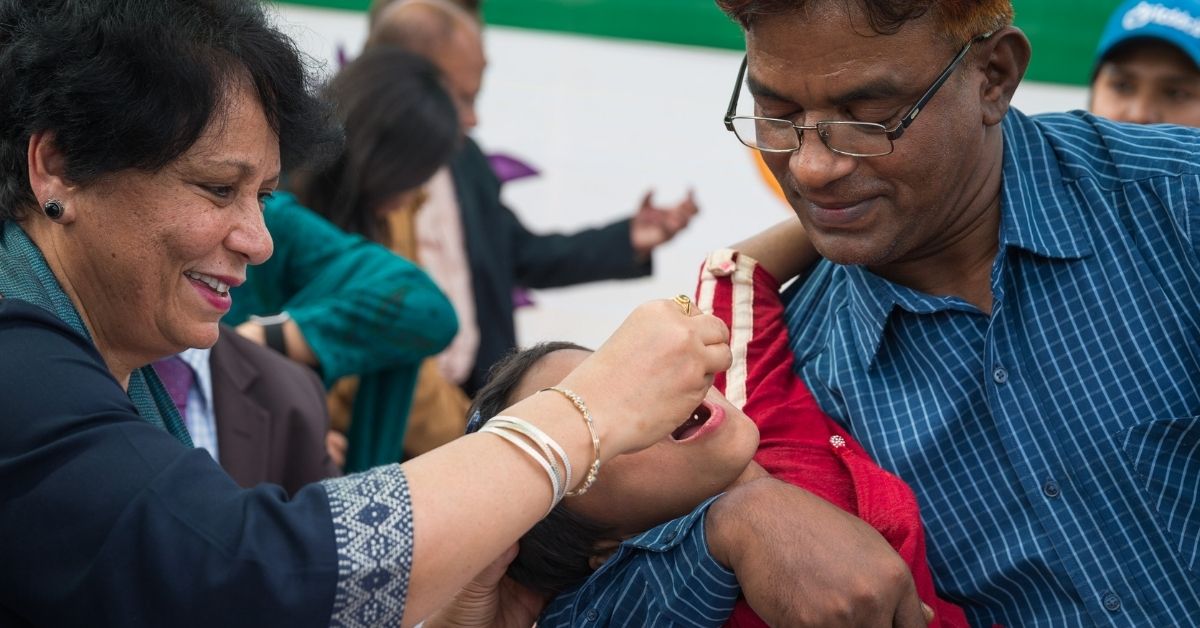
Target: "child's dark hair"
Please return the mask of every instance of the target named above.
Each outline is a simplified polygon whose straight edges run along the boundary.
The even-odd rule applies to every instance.
[[[554,596],[584,581],[593,571],[589,563],[598,542],[612,538],[613,531],[607,526],[569,510],[563,502],[559,504],[542,520],[520,539],[518,555],[508,568],[508,575],[519,583],[544,595]],[[546,342],[524,350],[515,350],[490,369],[488,383],[476,394],[468,414],[471,419],[467,428],[468,434],[477,431],[486,420],[499,414],[516,400],[511,398],[529,369],[548,354],[562,350],[590,350],[570,342]]]

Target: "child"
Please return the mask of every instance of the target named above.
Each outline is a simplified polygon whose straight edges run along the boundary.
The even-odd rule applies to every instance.
[[[521,540],[519,552],[508,572],[515,580],[545,595],[556,596],[540,617],[538,626],[620,624],[718,626],[727,619],[732,626],[765,625],[742,600],[733,608],[738,594],[736,576],[714,561],[707,549],[703,523],[708,506],[733,484],[769,474],[810,491],[873,524],[909,564],[922,600],[933,606],[938,626],[966,626],[961,609],[936,597],[924,550],[924,539],[914,494],[902,481],[879,468],[848,434],[822,413],[805,387],[793,373],[777,280],[750,257],[726,249],[711,255],[702,272],[698,303],[730,325],[734,364],[717,382],[729,399],[715,392],[669,439],[638,453],[612,460],[588,495],[566,500]],[[499,365],[473,405],[478,416],[491,417],[513,401],[556,382],[587,355],[580,347],[554,342],[519,353]],[[752,433],[746,413],[753,417],[761,436]]]

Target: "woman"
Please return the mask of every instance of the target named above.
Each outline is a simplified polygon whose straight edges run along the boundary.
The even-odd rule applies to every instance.
[[[367,238],[424,267],[416,242],[417,214],[425,200],[424,184],[447,162],[458,147],[461,136],[456,109],[436,67],[423,57],[397,49],[373,46],[335,75],[323,92],[345,130],[346,140],[337,158],[299,169],[289,177],[289,186],[300,203],[323,216],[340,229]],[[458,386],[442,376],[435,357],[422,362],[415,385],[385,373],[343,378],[330,390],[330,409],[336,425],[349,423],[352,469],[400,460],[401,446],[406,458],[422,453],[464,434],[468,398]],[[412,403],[405,422],[405,411],[382,411],[369,397],[382,386],[393,398],[412,389]],[[261,273],[284,261],[280,257],[261,268]]]
[[[359,234],[373,241],[394,246],[388,217],[419,204],[421,186],[452,157],[460,142],[461,133],[454,104],[435,65],[418,55],[389,47],[372,47],[341,70],[324,90],[324,96],[332,104],[346,136],[338,157],[298,170],[289,183],[299,201],[347,232]]]
[[[147,363],[190,346],[209,346],[248,265],[265,261],[272,249],[260,205],[277,183],[280,169],[328,139],[321,107],[305,93],[306,77],[292,43],[269,26],[256,3],[229,0],[0,0],[0,169],[0,430],[0,624],[7,625],[410,625],[436,608],[545,513],[547,477],[536,458],[490,434],[471,435],[407,463],[309,486],[287,501],[279,488],[239,489],[205,452],[193,450],[172,403]],[[600,445],[598,461],[644,446],[667,434],[699,402],[714,372],[729,362],[724,328],[711,317],[682,316],[676,304],[663,301],[642,306],[596,355],[563,381],[589,403]],[[505,410],[545,432],[581,470],[596,454],[589,431],[569,401],[548,391]]]
[[[451,400],[432,408],[462,432],[466,401],[457,389],[435,388],[436,365],[423,359],[444,349],[457,330],[453,307],[431,280],[408,260],[415,259],[413,247],[392,249],[408,259],[399,259],[377,244],[389,244],[388,215],[403,207],[409,219],[419,204],[419,186],[449,159],[459,139],[457,118],[436,71],[427,61],[400,51],[372,50],[344,68],[325,91],[346,131],[346,142],[332,159],[318,159],[288,173],[289,187],[296,195],[277,193],[266,203],[265,218],[277,247],[270,261],[250,269],[246,285],[233,291],[235,305],[225,320],[253,339],[265,341],[264,329],[278,329],[276,348],[296,360],[318,367],[327,384],[334,387],[329,403],[335,426],[350,433],[346,470],[356,471],[401,460],[411,406],[418,425],[428,425],[430,401]],[[268,317],[286,311],[286,317]]]

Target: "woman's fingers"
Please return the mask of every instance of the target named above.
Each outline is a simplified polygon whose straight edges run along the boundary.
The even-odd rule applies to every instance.
[[[650,302],[637,307],[601,348],[563,382],[588,400],[598,423],[610,422],[604,427],[615,453],[636,450],[652,444],[674,430],[703,400],[715,373],[728,368],[731,358],[728,346],[728,330],[720,320],[701,313],[688,297],[676,297]]]

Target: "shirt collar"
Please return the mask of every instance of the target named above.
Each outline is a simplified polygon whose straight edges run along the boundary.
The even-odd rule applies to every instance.
[[[713,502],[722,495],[719,494],[710,498],[701,504],[689,514],[664,523],[645,532],[625,540],[622,544],[621,551],[625,551],[626,547],[656,552],[664,552],[679,545],[688,536],[690,529],[700,523],[700,529],[703,529],[703,520],[706,513]]]
[[[1004,141],[1000,245],[1004,247],[1018,247],[1044,257],[1063,259],[1078,259],[1092,254],[1092,244],[1078,209],[1078,204],[1067,188],[1052,145],[1044,136],[1035,122],[1015,109],[1011,109],[1002,126]],[[929,313],[946,310],[978,311],[957,297],[933,297],[896,285],[859,266],[844,267],[849,287],[849,301],[855,346],[863,365],[868,368],[875,362],[887,321],[897,306],[912,313]]]
[[[190,348],[177,355],[192,369],[195,376],[195,386],[199,391],[206,408],[212,408],[213,401],[212,380],[210,362],[211,348],[202,349]]]
[[[924,294],[888,281],[860,266],[845,267],[847,282],[850,286],[849,301],[855,346],[864,367],[869,368],[876,359],[886,325],[894,310],[898,308],[912,313],[925,314],[950,310],[978,313],[978,309],[959,297],[941,297]]]
[[[1002,201],[1001,246],[1020,248],[1044,257],[1059,259],[1079,259],[1092,255],[1093,245],[1079,208],[1081,202],[1069,191],[1053,145],[1036,122],[1013,108],[1003,122],[1004,147]]]

